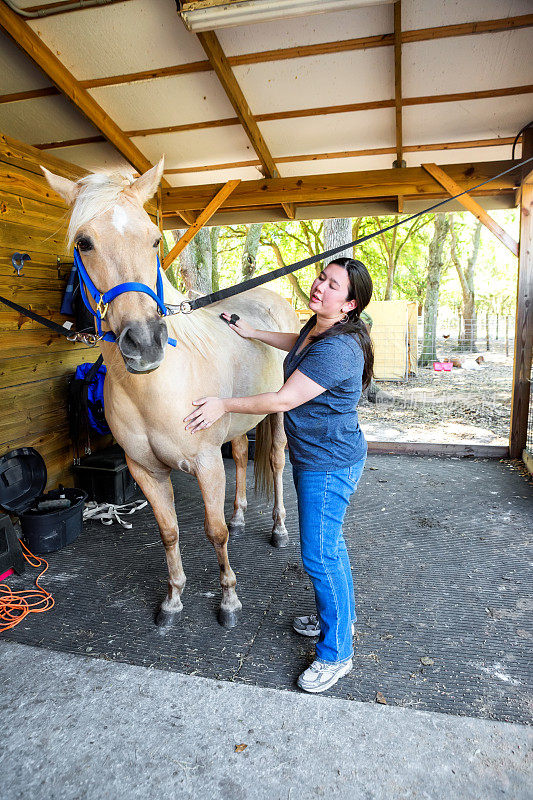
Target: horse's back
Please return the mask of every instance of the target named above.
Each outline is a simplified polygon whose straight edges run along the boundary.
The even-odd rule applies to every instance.
[[[218,302],[209,307],[218,314],[225,310],[230,314],[235,313],[258,329],[265,330],[272,330],[286,332],[298,332],[300,328],[298,316],[290,304],[277,293],[263,287],[259,287]]]

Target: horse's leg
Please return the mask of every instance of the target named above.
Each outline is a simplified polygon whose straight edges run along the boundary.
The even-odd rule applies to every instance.
[[[155,621],[157,626],[166,626],[175,621],[182,609],[181,595],[185,586],[186,578],[183,569],[179,547],[179,531],[174,502],[174,495],[169,472],[158,474],[149,471],[127,456],[128,466],[133,477],[138,484],[153,509],[165,549],[169,575],[168,586],[168,594],[158,610]]]
[[[283,422],[283,415],[280,411],[269,416],[272,436],[272,442],[270,454],[270,462],[273,474],[274,492],[274,499],[273,518],[274,524],[270,542],[275,547],[286,547],[289,543],[289,536],[285,524],[286,513],[283,501],[283,471],[285,464],[285,455],[286,437]]]
[[[234,513],[228,525],[230,536],[244,532],[245,523],[244,514],[247,508],[246,487],[246,471],[248,456],[248,440],[246,434],[242,434],[231,441],[233,458],[236,466],[236,491],[234,503]]]
[[[226,627],[233,627],[237,622],[237,614],[242,608],[235,589],[236,583],[236,577],[229,563],[227,550],[228,532],[224,516],[225,475],[222,457],[219,450],[207,459],[204,454],[198,461],[195,471],[203,497],[205,506],[205,530],[208,538],[215,548],[220,570],[220,582],[222,590],[222,599],[218,617],[219,623]]]

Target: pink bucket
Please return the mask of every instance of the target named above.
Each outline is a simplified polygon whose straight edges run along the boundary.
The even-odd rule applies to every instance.
[[[443,371],[446,371],[451,372],[453,368],[453,363],[450,361],[446,362],[444,362],[442,363],[442,367]]]
[[[438,372],[443,370],[443,363],[439,362],[434,362],[433,367],[434,367],[434,371]]]

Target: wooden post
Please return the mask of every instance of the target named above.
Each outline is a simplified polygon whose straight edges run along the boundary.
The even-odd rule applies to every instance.
[[[510,438],[510,458],[521,458],[526,443],[530,396],[530,388],[533,341],[533,173],[529,172],[522,180],[521,203],[519,260],[515,333],[513,383]],[[529,128],[523,134],[522,159],[533,156],[533,129]]]
[[[486,348],[487,352],[490,351],[490,347],[489,326],[489,312],[487,309],[486,314]]]

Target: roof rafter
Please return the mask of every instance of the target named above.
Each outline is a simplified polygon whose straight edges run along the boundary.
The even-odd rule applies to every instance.
[[[387,99],[353,104],[303,109],[254,115],[255,123],[342,113],[350,113],[360,111],[389,108],[395,108],[395,99]],[[460,102],[533,93],[533,84],[479,91],[407,98],[402,98],[402,107],[447,102]],[[188,124],[124,131],[125,135],[133,138],[138,137],[231,126],[240,124],[240,118],[236,117]],[[103,137],[88,137],[84,139],[76,139],[32,145],[40,149],[51,149],[104,141]]]
[[[401,0],[397,0],[394,4],[394,82],[395,104],[395,126],[396,158],[393,164],[394,167],[399,168],[405,167],[405,162],[403,159],[403,131],[402,108],[402,61],[401,20]],[[404,208],[403,203],[403,196],[399,194],[397,201],[398,213],[403,213]]]
[[[349,151],[338,151],[334,152],[286,156],[275,158],[275,163],[291,163],[348,158],[367,156],[395,154],[396,147],[386,147],[384,148],[372,148]],[[513,136],[503,138],[494,138],[483,140],[474,140],[414,145],[408,145],[403,148],[403,152],[442,151],[457,149],[467,149],[485,147],[512,145],[514,141]],[[249,160],[238,162],[229,162],[216,164],[178,168],[170,168],[164,171],[167,175],[203,172],[260,166],[260,160]]]
[[[0,0],[0,26],[31,59],[55,84],[62,93],[71,100],[74,104],[93,125],[100,130],[105,137],[139,173],[144,172],[152,167],[151,163],[113,120],[81,85],[56,56],[42,41],[27,23],[17,16],[4,2]]]
[[[209,31],[196,34],[211,63],[223,88],[235,111],[243,128],[260,160],[266,178],[279,178],[279,173],[255,119],[229,64],[216,35],[213,31]],[[294,209],[291,204],[281,203],[289,219],[294,219]]]
[[[395,96],[395,121],[396,143],[396,166],[401,167],[403,159],[403,142],[402,119],[402,83],[401,60],[401,0],[397,0],[394,4],[394,72]]]
[[[231,67],[329,54],[394,45],[394,33],[337,41],[263,51],[236,56],[228,57],[228,62]],[[406,31],[402,31],[401,40],[402,44],[446,38],[500,32],[533,26],[533,13],[519,16]],[[80,81],[80,85],[86,89],[103,87],[212,70],[212,66],[209,61],[198,61],[189,63],[94,79]],[[18,101],[57,94],[58,90],[54,86],[29,91],[0,95],[0,103]]]

